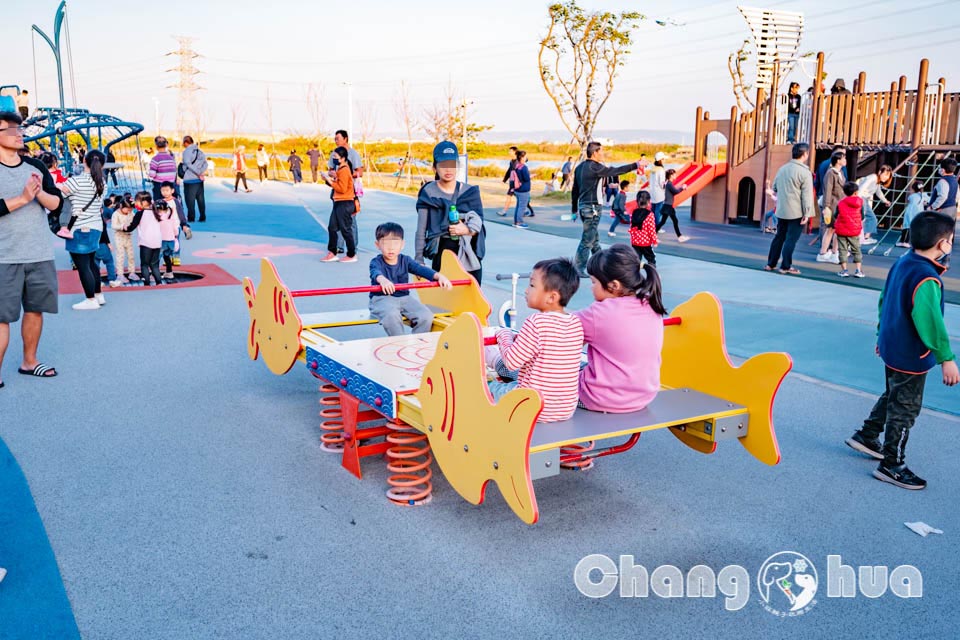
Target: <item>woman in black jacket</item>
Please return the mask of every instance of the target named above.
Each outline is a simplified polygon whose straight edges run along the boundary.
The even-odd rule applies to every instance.
[[[456,180],[458,156],[456,145],[448,141],[438,143],[433,152],[433,165],[437,179],[424,185],[419,192],[417,200],[418,223],[415,244],[415,257],[417,261],[431,260],[433,270],[439,270],[443,250],[450,250],[459,258],[465,269],[480,283],[482,278],[482,262],[485,252],[485,230],[483,226],[483,207],[478,186],[460,183]],[[457,208],[455,212],[451,211],[452,204]]]

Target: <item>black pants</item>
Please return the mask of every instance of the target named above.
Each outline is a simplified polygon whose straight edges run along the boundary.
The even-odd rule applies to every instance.
[[[113,183],[114,187],[118,187],[117,169],[107,169],[105,172],[105,180],[110,179]]]
[[[655,267],[656,265],[656,257],[653,248],[650,246],[638,246],[634,245],[633,247],[639,258],[643,260]]]
[[[460,248],[459,239],[455,240],[447,236],[440,237],[437,255],[433,257],[431,267],[436,271],[440,271],[441,267],[442,254],[445,250],[449,250],[456,256]],[[479,269],[466,272],[476,279],[478,284],[482,284],[482,265]]]
[[[245,189],[249,190],[246,177],[245,172],[236,172],[235,185],[234,191],[237,192],[239,184],[242,181]]]
[[[911,429],[920,413],[922,405],[926,374],[907,374],[885,366],[886,390],[877,401],[860,431],[866,437],[872,439],[884,434],[883,454],[885,466],[897,466],[903,463],[905,458],[905,449]]]
[[[355,206],[353,201],[334,201],[328,225],[328,251],[337,254],[337,233],[342,234],[346,247],[346,257],[354,257],[356,253],[356,246],[352,228],[353,216]]]
[[[97,294],[101,293],[101,282],[99,270],[96,266],[95,253],[84,254],[70,253],[73,262],[76,266],[85,297],[92,298]]]
[[[659,232],[662,227],[666,224],[668,218],[672,220],[674,229],[678,238],[682,235],[679,226],[677,215],[674,206],[665,204],[661,207],[659,222],[656,227],[656,231]]]
[[[788,220],[778,219],[777,231],[770,247],[767,265],[775,269],[782,255],[781,270],[788,270],[792,268],[793,253],[797,242],[802,232],[801,219],[794,219]]]
[[[258,165],[258,170],[259,178],[260,182],[267,178],[267,172],[268,168],[265,164],[264,166]]]
[[[144,286],[150,286],[150,276],[152,273],[156,285],[161,284],[161,274],[159,266],[161,252],[160,248],[152,248],[140,246],[141,277],[143,281]]]
[[[206,219],[206,214],[204,192],[204,182],[196,182],[184,183],[185,201],[187,209],[187,221],[192,223],[195,219],[195,210],[199,208],[199,221],[203,223]]]

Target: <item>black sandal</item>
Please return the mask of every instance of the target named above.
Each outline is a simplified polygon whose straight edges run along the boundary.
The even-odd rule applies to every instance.
[[[53,367],[40,363],[31,370],[28,369],[18,368],[18,373],[24,375],[42,378],[50,378],[58,376],[56,369]]]

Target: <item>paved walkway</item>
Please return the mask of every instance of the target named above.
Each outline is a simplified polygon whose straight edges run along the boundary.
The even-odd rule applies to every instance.
[[[760,465],[733,442],[707,458],[680,446],[668,432],[647,433],[634,452],[602,460],[594,470],[537,482],[542,521],[532,528],[519,523],[492,488],[479,508],[464,503],[437,473],[434,503],[421,509],[398,509],[384,500],[385,468],[373,460],[359,482],[319,449],[316,382],[299,368],[280,378],[247,359],[244,338],[248,323],[239,288],[232,286],[108,293],[108,306],[93,314],[70,311],[74,296],[61,297],[66,311],[48,319],[40,355],[61,369],[57,380],[29,380],[5,368],[7,387],[0,392],[0,435],[23,469],[50,540],[83,638],[558,637],[621,637],[637,634],[763,638],[798,633],[811,638],[854,634],[865,627],[900,630],[918,638],[951,637],[955,628],[956,562],[950,539],[960,528],[954,498],[960,490],[952,444],[960,419],[926,410],[910,442],[910,462],[931,484],[925,492],[904,492],[871,479],[872,464],[841,444],[870,408],[881,377],[880,365],[870,354],[875,293],[666,256],[661,271],[671,306],[702,288],[716,292],[725,303],[729,350],[743,357],[768,348],[789,351],[801,375],[788,376],[774,412],[784,461],[774,469]],[[255,194],[238,194],[210,185],[210,220],[185,247],[185,262],[213,262],[237,277],[258,274],[257,255],[271,252],[285,281],[294,288],[365,282],[367,264],[318,264],[329,200],[321,187],[255,186]],[[742,565],[753,575],[768,556],[787,549],[807,554],[821,573],[818,605],[801,619],[779,619],[763,610],[752,581],[750,602],[739,612],[724,611],[722,598],[667,600],[659,598],[587,600],[573,587],[573,568],[585,554],[630,555],[650,570],[665,563],[680,567]],[[923,599],[826,599],[826,554],[840,554],[849,565],[916,565],[923,573]],[[539,257],[570,253],[575,241],[491,225],[484,288],[495,307],[510,294],[489,275],[527,269]],[[370,257],[372,228],[381,220],[396,219],[411,231],[414,217],[410,198],[370,192],[361,219],[363,257]],[[928,406],[959,414],[956,392],[942,393],[931,380]],[[304,301],[302,311],[361,306],[363,297]],[[945,530],[947,535],[921,538],[902,525],[919,519]],[[338,330],[342,337],[379,335],[377,326]],[[955,306],[950,308],[951,333],[960,336]],[[13,633],[0,625],[0,638],[44,637]],[[589,304],[589,291],[582,290],[571,307]],[[0,599],[18,578],[11,574],[0,586]],[[9,352],[21,349],[15,334]]]

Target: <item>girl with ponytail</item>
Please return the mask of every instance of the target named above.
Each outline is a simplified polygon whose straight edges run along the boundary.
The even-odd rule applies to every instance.
[[[80,175],[71,177],[64,183],[57,185],[71,205],[71,215],[68,224],[57,231],[57,235],[66,239],[66,249],[70,254],[76,267],[86,299],[72,306],[75,310],[97,310],[106,302],[101,290],[101,280],[95,258],[104,226],[102,212],[105,189],[103,165],[106,159],[102,152],[94,150],[84,154],[84,164],[87,170]],[[73,231],[76,226],[79,230]]]
[[[660,279],[654,265],[642,263],[634,249],[627,244],[614,244],[609,248],[593,255],[587,263],[595,303],[576,313],[583,327],[588,363],[580,372],[579,390],[580,406],[589,410],[624,413],[641,410],[654,399],[660,387],[661,350],[663,342],[663,317],[667,312],[663,305]]]
[[[84,161],[87,171],[81,175],[70,178],[65,186],[59,188],[67,196],[71,206],[71,215],[66,227],[62,227],[57,233],[58,236],[68,239],[73,237],[72,230],[81,214],[86,220],[90,215],[83,215],[92,210],[94,214],[100,216],[105,188],[103,164],[105,160],[104,154],[98,151],[92,151],[84,154]],[[96,201],[90,198],[90,207],[83,201],[77,207],[76,204],[88,195],[100,200],[100,207],[94,207]],[[72,180],[75,184],[75,188],[71,189],[68,185]]]

